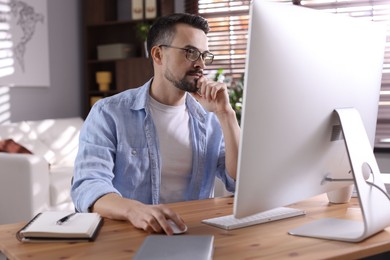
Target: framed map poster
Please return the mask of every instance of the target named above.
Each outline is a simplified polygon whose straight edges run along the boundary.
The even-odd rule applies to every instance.
[[[0,86],[17,86],[26,87],[30,86],[43,87],[50,87],[49,58],[48,29],[47,10],[47,0],[7,0],[2,2],[0,25],[4,32],[0,39]]]

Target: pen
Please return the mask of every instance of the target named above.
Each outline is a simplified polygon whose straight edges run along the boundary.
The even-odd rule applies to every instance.
[[[57,225],[61,225],[67,221],[74,215],[76,214],[76,212],[72,212],[74,213],[69,214],[64,217],[60,219],[56,222]]]

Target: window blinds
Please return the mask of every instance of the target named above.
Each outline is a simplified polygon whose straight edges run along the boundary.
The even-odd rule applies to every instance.
[[[216,55],[213,64],[207,68],[213,70],[223,69],[224,74],[233,78],[240,78],[244,72],[245,68],[246,47],[249,13],[249,5],[251,1],[225,0],[201,0],[195,1],[187,0],[186,12],[198,13],[209,21],[211,30],[209,34],[209,49]],[[286,4],[295,4],[327,12],[353,17],[359,19],[365,19],[386,24],[388,29],[386,49],[384,54],[385,60],[383,68],[382,87],[379,106],[377,129],[377,133],[375,143],[375,148],[390,148],[390,43],[390,0],[282,0],[273,0],[273,2],[278,2]],[[194,2],[198,2],[197,6]]]

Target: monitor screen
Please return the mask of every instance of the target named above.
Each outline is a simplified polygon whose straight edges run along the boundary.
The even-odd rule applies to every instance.
[[[237,182],[234,205],[234,215],[238,218],[297,202],[328,191],[340,188],[353,182],[334,182],[324,181],[327,177],[335,179],[352,179],[351,167],[338,117],[334,111],[340,108],[355,108],[360,114],[372,150],[374,142],[385,45],[385,30],[376,23],[338,16],[298,6],[273,3],[262,1],[252,1],[250,13],[246,68],[244,80],[243,108],[241,126],[241,135]]]

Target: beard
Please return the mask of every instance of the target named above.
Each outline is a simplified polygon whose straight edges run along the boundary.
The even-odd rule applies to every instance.
[[[193,80],[187,80],[185,75],[183,78],[176,80],[172,74],[169,70],[167,70],[164,75],[166,79],[172,83],[175,87],[181,90],[188,92],[195,93],[198,91],[197,82],[198,81],[197,79]],[[192,71],[186,74],[186,75],[190,73],[194,73],[196,72]]]

